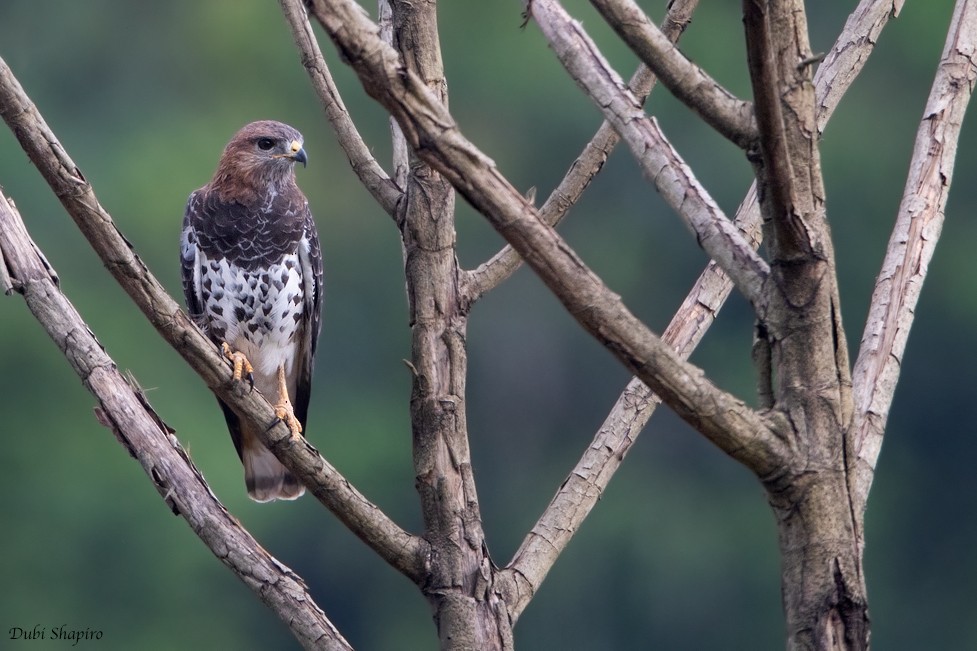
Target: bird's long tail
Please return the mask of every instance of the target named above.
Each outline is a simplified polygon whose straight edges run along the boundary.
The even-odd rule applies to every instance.
[[[276,499],[293,500],[304,494],[305,488],[278,460],[274,455],[256,440],[250,440],[245,436],[245,444],[242,449],[242,458],[244,469],[246,486],[249,497],[258,502],[268,502]]]
[[[239,419],[235,413],[222,401],[218,399],[226,420],[234,446],[244,466],[246,487],[249,497],[258,502],[269,502],[277,499],[293,500],[304,494],[305,488],[278,460],[260,441],[258,434],[252,426]]]

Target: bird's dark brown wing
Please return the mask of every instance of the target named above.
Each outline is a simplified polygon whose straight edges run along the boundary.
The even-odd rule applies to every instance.
[[[305,288],[305,314],[298,357],[298,371],[295,401],[295,415],[305,428],[310,399],[314,360],[320,328],[320,317],[323,277],[322,255],[317,230],[306,201],[305,208],[305,224],[303,236],[299,245],[299,260]]]
[[[181,272],[184,294],[189,314],[201,327],[205,301],[199,279],[199,239],[194,224],[200,222],[205,217],[208,207],[204,190],[198,190],[190,195],[185,212],[181,236]],[[224,415],[232,441],[239,456],[242,457],[242,435],[240,418],[222,401],[218,398],[218,402]],[[217,345],[221,344],[210,335],[209,328],[204,328],[205,334]]]
[[[197,262],[198,256],[198,239],[193,224],[196,216],[201,207],[199,198],[200,190],[194,192],[189,196],[182,225],[180,244],[182,285],[187,306],[190,316],[195,320],[199,319],[203,312],[203,299],[200,293],[198,278],[199,271]]]

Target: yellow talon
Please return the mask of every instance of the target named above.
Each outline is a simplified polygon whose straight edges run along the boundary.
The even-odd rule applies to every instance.
[[[239,351],[233,351],[227,342],[223,342],[221,346],[222,351],[225,357],[233,363],[233,375],[232,379],[239,382],[246,373],[249,382],[252,388],[254,387],[253,368],[245,354]]]
[[[291,433],[293,439],[300,439],[303,427],[295,415],[291,404],[288,395],[284,366],[279,366],[278,373],[278,400],[274,406],[276,416],[287,425]]]

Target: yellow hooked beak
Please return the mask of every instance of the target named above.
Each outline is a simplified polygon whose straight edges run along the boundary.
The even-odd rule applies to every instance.
[[[293,140],[289,146],[290,153],[284,156],[297,162],[301,162],[305,167],[307,164],[307,155],[301,142],[297,140]]]
[[[302,167],[305,167],[305,164],[309,162],[309,157],[305,155],[305,149],[302,148],[302,143],[297,140],[293,140],[291,145],[288,147],[292,154],[292,160],[302,163]]]

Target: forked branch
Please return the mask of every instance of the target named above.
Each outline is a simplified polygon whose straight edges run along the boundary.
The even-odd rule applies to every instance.
[[[515,620],[519,617],[561,553],[596,503],[660,401],[638,380],[634,378],[620,396],[590,445],[524,541],[509,565],[503,572],[511,576],[515,593],[510,605],[510,614]],[[823,129],[834,110],[863,67],[875,45],[883,27],[894,14],[889,0],[864,0],[852,14],[815,77],[818,125]],[[663,339],[673,345],[680,356],[687,357],[713,321],[732,289],[732,283],[715,263],[711,261],[663,334]],[[760,217],[755,183],[737,210],[735,223],[746,232],[755,246],[760,234]]]

